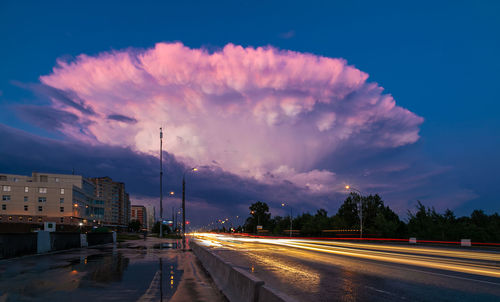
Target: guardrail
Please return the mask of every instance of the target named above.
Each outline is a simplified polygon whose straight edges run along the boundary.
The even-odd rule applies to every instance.
[[[266,285],[265,282],[257,278],[251,274],[239,268],[235,267],[217,255],[193,241],[191,241],[190,246],[193,251],[202,264],[204,268],[208,271],[215,283],[225,296],[232,302],[295,302],[296,300]]]

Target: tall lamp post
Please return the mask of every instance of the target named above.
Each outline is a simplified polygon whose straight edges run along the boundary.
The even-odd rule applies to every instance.
[[[185,177],[186,173],[191,171],[195,171],[199,170],[195,167],[191,167],[193,168],[186,169],[183,174],[182,181],[182,221],[183,219],[182,226],[182,235],[184,239],[185,237],[186,224],[185,213]]]
[[[290,237],[292,237],[292,228],[293,230],[292,225],[293,221],[292,214],[292,208],[291,206],[284,203],[282,203],[281,206],[283,207],[288,206],[290,209]]]
[[[359,209],[360,227],[360,238],[363,238],[363,208],[362,210],[363,202],[363,193],[359,190],[355,188],[348,185],[346,185],[345,188],[347,190],[354,191],[358,193],[359,193],[360,197],[359,205]]]
[[[172,231],[173,233],[174,221],[175,221],[174,218],[174,208],[172,205]],[[175,195],[174,191],[170,191],[169,194],[170,197],[174,197],[174,193]]]
[[[163,238],[163,209],[162,205],[163,193],[162,181],[163,177],[162,160],[162,141],[163,135],[162,128],[160,128],[160,224],[159,237],[162,238]]]

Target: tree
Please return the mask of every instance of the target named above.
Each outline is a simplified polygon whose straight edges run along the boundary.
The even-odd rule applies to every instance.
[[[153,227],[152,230],[153,233],[159,233],[160,229],[160,222],[156,222]],[[169,234],[171,232],[170,228],[166,225],[163,224],[162,226],[163,228],[163,234]]]
[[[339,209],[338,212],[332,220],[331,225],[337,228],[345,228],[349,229],[360,228],[359,204],[362,204],[363,233],[367,236],[401,237],[405,235],[406,232],[404,223],[400,221],[399,217],[387,206],[385,206],[383,201],[378,194],[365,196],[362,196],[356,193],[351,193],[346,199]]]
[[[140,221],[136,220],[131,220],[133,221],[130,221],[129,225],[129,229],[134,232],[138,232],[141,229],[142,225]]]
[[[336,215],[339,218],[337,219],[340,228],[349,228],[347,229],[355,228],[359,228],[358,204],[361,199],[360,195],[355,193],[351,193],[340,207]]]
[[[254,203],[249,207],[250,211],[250,217],[246,219],[245,228],[247,232],[256,232],[256,227],[258,224],[262,225],[264,229],[268,229],[271,215],[269,212],[269,208],[267,204],[263,202],[259,201]]]

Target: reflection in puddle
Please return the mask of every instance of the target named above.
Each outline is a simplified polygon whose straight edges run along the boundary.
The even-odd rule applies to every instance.
[[[170,242],[168,243],[157,244],[152,247],[154,248],[157,249],[176,249],[180,248],[180,244],[179,246],[177,242]]]
[[[100,301],[128,301],[155,300],[166,301],[172,297],[182,276],[182,271],[178,269],[177,257],[172,249],[178,245],[172,244],[165,251],[152,249],[140,253],[132,249],[114,249],[100,250],[101,254],[93,254],[81,256],[77,253],[48,255],[25,260],[21,259],[13,262],[0,263],[0,301],[62,301],[66,300],[77,301],[87,301],[92,299]]]

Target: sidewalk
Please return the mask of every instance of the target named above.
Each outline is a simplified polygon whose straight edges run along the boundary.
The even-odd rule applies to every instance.
[[[175,248],[171,248],[170,252],[176,254],[178,269],[183,271],[182,276],[177,288],[170,301],[175,302],[226,302],[227,300],[214,283],[210,277],[202,267],[200,262],[189,248],[184,250],[179,245]],[[159,301],[160,293],[160,276],[161,272],[157,271],[151,283],[149,288],[143,296],[138,301],[144,302],[155,301]],[[123,242],[134,247],[141,247],[139,246],[150,247],[161,244],[159,243],[175,246],[181,244],[181,240],[167,239],[160,240],[159,238],[149,237],[146,241],[139,240]]]

